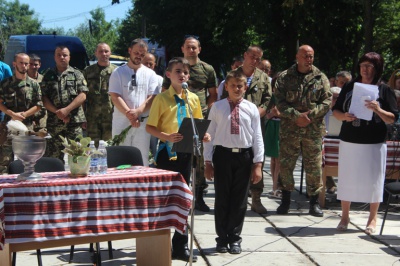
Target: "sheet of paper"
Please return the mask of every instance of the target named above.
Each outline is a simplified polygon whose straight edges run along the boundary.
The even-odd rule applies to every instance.
[[[372,119],[373,111],[369,109],[365,106],[366,102],[364,101],[368,100],[372,101],[377,99],[379,94],[378,86],[374,85],[360,83],[356,82],[354,85],[352,97],[349,112],[357,117],[357,118],[369,121]]]

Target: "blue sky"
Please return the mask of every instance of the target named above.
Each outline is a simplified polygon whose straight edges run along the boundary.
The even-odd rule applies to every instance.
[[[39,18],[43,22],[42,27],[47,28],[62,27],[67,31],[76,27],[81,23],[85,23],[87,19],[91,18],[90,11],[99,7],[104,9],[106,21],[114,20],[118,18],[123,19],[126,17],[126,13],[132,6],[132,0],[120,0],[120,4],[111,5],[111,0],[56,0],[48,1],[50,0],[20,0],[20,4],[28,4],[31,10],[35,11]]]

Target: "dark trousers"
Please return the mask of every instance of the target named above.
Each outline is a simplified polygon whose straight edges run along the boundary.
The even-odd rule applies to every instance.
[[[177,160],[169,160],[168,152],[165,148],[159,152],[157,158],[157,168],[167,170],[173,171],[181,173],[187,184],[190,185],[191,165],[191,154],[183,153],[177,153]],[[188,241],[188,237],[187,233],[181,234],[175,230],[172,240],[172,246],[173,250],[181,250],[187,245]]]
[[[218,244],[237,243],[241,242],[240,236],[243,226],[245,215],[247,208],[247,194],[249,188],[252,162],[253,158],[253,154],[251,149],[240,153],[234,153],[220,146],[216,146],[213,156],[214,172],[215,200],[215,225],[217,236],[216,240]]]

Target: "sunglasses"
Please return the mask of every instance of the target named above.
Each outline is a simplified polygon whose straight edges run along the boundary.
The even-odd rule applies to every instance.
[[[130,77],[132,78],[131,83],[129,89],[131,91],[132,91],[137,87],[136,74],[134,74]]]

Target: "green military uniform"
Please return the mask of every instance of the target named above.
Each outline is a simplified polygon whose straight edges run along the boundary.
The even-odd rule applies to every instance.
[[[109,79],[113,71],[118,66],[111,64],[105,68],[97,64],[95,64],[84,69],[83,74],[86,80],[89,91],[87,94],[86,103],[86,111],[85,113],[87,121],[87,135],[93,140],[97,142],[100,140],[108,140],[112,138],[112,119],[113,107],[111,99],[108,93],[109,83]]]
[[[48,69],[44,74],[43,80],[40,84],[43,96],[47,97],[58,110],[67,106],[82,92],[88,92],[85,79],[83,75],[80,71],[69,66],[63,73],[58,74],[57,69]],[[61,139],[58,137],[61,135],[70,139],[75,139],[80,134],[82,134],[82,123],[86,121],[82,105],[70,112],[70,122],[66,124],[61,120],[53,112],[48,112],[47,127],[48,132],[52,135],[52,138],[48,140],[46,150],[45,156],[58,158],[63,160],[64,154],[61,152],[63,148]]]
[[[47,118],[47,111],[45,107],[43,105],[41,109],[41,110],[34,114],[33,121],[33,126],[35,131],[46,128]],[[43,75],[38,73],[38,75],[36,79],[35,80],[40,84],[43,79]]]
[[[279,182],[283,190],[290,191],[294,191],[294,185],[293,172],[300,150],[302,153],[306,175],[307,191],[311,197],[317,195],[322,187],[321,177],[322,173],[321,167],[322,161],[322,139],[325,126],[324,121],[324,117],[330,107],[332,95],[330,91],[329,80],[318,68],[312,65],[312,71],[306,74],[303,74],[297,71],[297,65],[294,65],[287,70],[281,73],[277,80],[275,94],[277,101],[277,107],[281,114],[280,147],[280,152],[279,156],[281,168],[280,169]],[[308,116],[312,123],[305,127],[298,127],[295,122],[300,113],[311,111]]]
[[[267,110],[269,104],[272,96],[272,90],[270,81],[267,74],[261,70],[256,67],[251,80],[249,88],[245,91],[244,99],[245,99],[253,103],[257,106],[266,110]],[[263,177],[259,182],[255,184],[251,183],[250,186],[250,191],[255,192],[262,193],[264,186]],[[226,98],[228,95],[228,91],[224,90],[221,98]],[[265,118],[261,118],[261,125],[265,125]],[[264,135],[265,127],[261,126],[263,136]],[[238,69],[242,69],[241,65]]]
[[[19,80],[14,76],[4,79],[0,84],[0,97],[7,108],[14,112],[24,112],[35,106],[39,106],[42,107],[43,105],[41,97],[41,92],[39,84],[34,80],[28,77],[24,80]],[[0,171],[2,174],[6,174],[9,163],[13,161],[14,157],[12,149],[12,142],[9,138],[0,148]],[[27,117],[23,122],[28,128],[28,129],[32,130],[32,117]],[[11,116],[5,115],[4,121],[7,122],[11,120]]]

